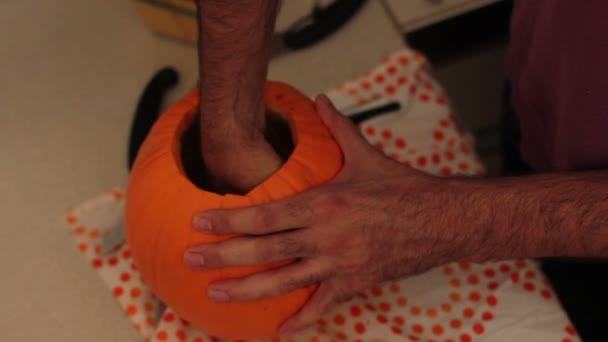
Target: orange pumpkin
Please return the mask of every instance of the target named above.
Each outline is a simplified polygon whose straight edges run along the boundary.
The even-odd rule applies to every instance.
[[[193,325],[210,335],[230,339],[258,339],[276,336],[279,325],[301,308],[313,291],[313,286],[278,297],[242,303],[212,303],[207,296],[207,287],[212,282],[225,279],[238,278],[285,264],[286,262],[254,267],[236,267],[207,270],[192,270],[184,265],[183,256],[186,249],[192,246],[224,240],[234,236],[214,236],[195,232],[192,227],[193,215],[205,210],[216,208],[234,208],[266,203],[299,193],[331,180],[340,170],[343,160],[339,147],[316,113],[312,101],[291,87],[282,83],[268,82],[265,91],[265,102],[270,110],[280,115],[289,125],[295,146],[288,159],[278,171],[245,195],[219,194],[204,190],[196,186],[187,175],[181,157],[183,135],[187,128],[193,125],[197,116],[198,98],[196,89],[173,105],[156,123],[141,148],[130,177],[126,201],[125,218],[128,242],[143,280],[160,299]]]

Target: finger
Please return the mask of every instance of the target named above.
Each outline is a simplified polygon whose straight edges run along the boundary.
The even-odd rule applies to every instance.
[[[304,193],[292,197],[262,205],[236,209],[217,209],[211,210],[198,214],[194,219],[193,226],[200,232],[215,234],[244,234],[259,235],[308,226],[313,223],[313,212],[310,205],[310,193]]]
[[[375,151],[367,142],[353,123],[346,117],[337,110],[327,96],[323,95],[319,95],[315,100],[317,112],[336,140],[344,154],[345,163],[349,163],[358,156],[360,156],[362,151]]]
[[[235,238],[216,243],[197,246],[188,249],[184,257],[186,264],[195,269],[208,269],[239,266],[266,265],[274,262],[306,257],[315,255],[318,250],[318,243],[313,235],[308,231],[297,230],[290,232],[258,237],[245,237]]]
[[[327,261],[316,260],[318,261],[307,260],[298,262],[274,269],[263,272],[256,273],[247,277],[215,283],[210,285],[208,289],[209,298],[213,301],[222,302],[238,302],[249,301],[278,296],[317,284],[331,276],[331,264]]]
[[[332,286],[327,282],[325,282],[315,291],[313,295],[297,313],[281,325],[279,332],[281,336],[289,336],[314,324],[328,312],[336,302]]]

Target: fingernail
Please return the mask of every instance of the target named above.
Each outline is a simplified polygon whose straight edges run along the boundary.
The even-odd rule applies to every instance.
[[[193,268],[202,268],[204,265],[204,256],[199,253],[188,251],[187,250],[184,257],[186,265],[187,265]]]
[[[194,226],[196,230],[202,232],[207,233],[211,233],[212,231],[212,227],[211,223],[208,219],[201,216],[196,216],[194,220]]]
[[[229,298],[228,294],[222,291],[218,290],[209,289],[208,292],[208,296],[212,301],[217,302],[225,302],[229,301],[230,298]]]

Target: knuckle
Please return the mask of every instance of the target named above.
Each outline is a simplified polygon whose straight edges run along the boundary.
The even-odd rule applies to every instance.
[[[311,244],[304,241],[303,239],[295,237],[288,236],[286,237],[279,237],[274,245],[275,252],[278,257],[282,258],[286,258],[297,257],[305,255],[311,251]]]

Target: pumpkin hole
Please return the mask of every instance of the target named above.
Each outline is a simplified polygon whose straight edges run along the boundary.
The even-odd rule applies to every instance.
[[[239,195],[245,195],[233,189],[221,188],[214,183],[208,174],[202,155],[200,143],[199,118],[197,114],[192,123],[188,125],[181,138],[181,147],[180,156],[184,172],[191,182],[200,189],[224,195],[229,193]],[[295,147],[295,145],[290,125],[281,115],[271,111],[267,111],[266,116],[266,127],[264,133],[264,137],[268,141],[284,163],[288,160]]]

